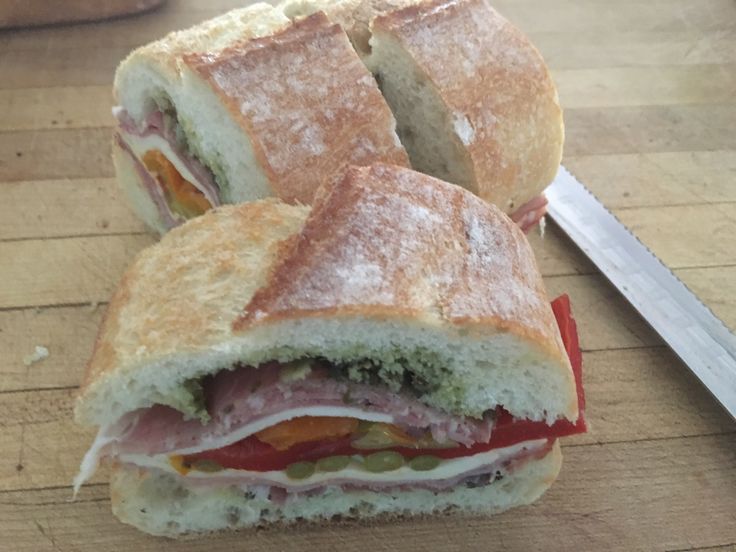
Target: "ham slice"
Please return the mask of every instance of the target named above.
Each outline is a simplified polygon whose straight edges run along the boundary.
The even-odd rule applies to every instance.
[[[117,131],[114,135],[114,139],[118,146],[129,155],[139,177],[141,183],[148,193],[156,207],[164,227],[170,229],[186,221],[173,212],[170,208],[164,196],[160,186],[151,174],[140,161]]]
[[[399,425],[407,431],[429,430],[436,441],[451,440],[468,446],[489,439],[493,422],[489,416],[481,420],[448,414],[426,405],[406,393],[391,393],[383,388],[331,378],[324,367],[309,368],[295,380],[282,365],[272,363],[262,368],[241,367],[223,371],[203,384],[210,421],[204,425],[197,419],[185,420],[183,414],[167,406],[157,405],[128,414],[112,427],[101,430],[108,442],[101,452],[103,456],[109,454],[188,454],[222,447],[242,439],[275,423],[303,415],[322,415],[326,412]]]
[[[129,413],[111,426],[101,428],[95,441],[83,460],[80,472],[75,480],[75,490],[91,476],[102,458],[135,455],[153,456],[158,455],[189,454],[224,447],[277,423],[300,416],[347,416],[395,424],[410,432],[429,430],[434,439],[440,442],[450,440],[469,446],[476,442],[488,442],[494,420],[489,416],[481,420],[451,415],[426,405],[406,393],[392,393],[385,389],[330,377],[325,366],[306,367],[295,375],[292,369],[274,362],[257,369],[250,367],[237,367],[233,370],[225,370],[204,382],[203,387],[210,420],[204,425],[197,419],[186,420],[181,412],[167,406],[157,405]]]
[[[510,215],[510,218],[526,233],[539,222],[546,213],[548,201],[544,195],[540,194],[520,207],[519,209]]]
[[[155,204],[165,226],[171,228],[183,223],[186,219],[171,211],[157,182],[141,162],[131,146],[137,141],[151,137],[158,138],[160,143],[165,146],[167,158],[176,165],[185,168],[191,176],[188,180],[203,194],[213,207],[221,205],[220,192],[211,172],[204,164],[184,149],[177,138],[176,123],[170,123],[161,111],[152,111],[139,128],[123,107],[115,107],[112,112],[119,122],[115,137],[116,143],[131,156],[141,180]]]

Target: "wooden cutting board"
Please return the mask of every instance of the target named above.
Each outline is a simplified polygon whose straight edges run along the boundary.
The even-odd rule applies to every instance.
[[[550,294],[570,293],[581,332],[591,432],[564,441],[565,461],[560,479],[538,504],[489,519],[440,518],[383,525],[346,525],[225,535],[177,543],[149,537],[117,522],[110,513],[105,472],[98,474],[73,504],[69,485],[93,432],[76,427],[71,420],[72,400],[106,303],[124,268],[136,252],[154,241],[120,201],[110,161],[111,81],[115,66],[131,48],[240,4],[231,0],[178,0],[144,17],[94,24],[0,33],[0,406],[0,551],[198,550],[336,550],[344,551],[509,550],[733,550],[736,542],[736,427],[653,332],[555,228],[531,236]],[[736,327],[736,5],[732,0],[620,0],[498,0],[495,6],[530,34],[552,67],[566,112],[567,136],[565,163],[732,328]],[[49,349],[45,361],[23,364],[38,344]]]
[[[15,28],[54,24],[99,20],[115,17],[127,16],[150,10],[160,5],[164,0],[42,0],[4,0],[0,5],[0,28]]]

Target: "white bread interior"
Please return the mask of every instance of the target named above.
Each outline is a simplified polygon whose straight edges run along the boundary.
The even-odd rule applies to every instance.
[[[397,132],[410,157],[413,169],[461,186],[477,193],[472,161],[465,146],[472,129],[467,119],[462,116],[458,119],[450,113],[438,90],[416,65],[410,53],[392,35],[375,33],[370,41],[373,46],[372,54],[366,60],[378,76],[380,87],[397,120]]]
[[[398,9],[415,4],[420,0],[284,0],[276,6],[288,17],[293,20],[310,15],[322,10],[331,20],[342,26],[348,35],[353,46],[365,63],[371,52],[370,40],[371,36],[370,25],[374,17]]]
[[[541,496],[557,477],[561,464],[561,454],[557,441],[551,451],[540,459],[529,460],[518,468],[486,486],[471,488],[461,485],[445,492],[420,489],[372,491],[368,490],[344,490],[336,486],[327,488],[323,494],[297,496],[280,505],[264,497],[260,498],[246,488],[226,487],[197,488],[186,485],[183,479],[160,473],[153,473],[130,466],[118,466],[113,469],[110,487],[113,513],[122,521],[154,535],[176,537],[191,533],[213,532],[226,529],[249,528],[273,523],[285,525],[297,522],[325,522],[337,516],[341,519],[397,518],[407,516],[459,513],[473,515],[498,513],[513,507],[531,503]]]

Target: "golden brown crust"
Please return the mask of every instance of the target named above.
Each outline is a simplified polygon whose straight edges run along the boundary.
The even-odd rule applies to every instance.
[[[536,195],[554,178],[560,161],[564,136],[562,114],[554,84],[541,56],[521,31],[507,21],[483,0],[431,0],[378,16],[372,22],[372,32],[392,35],[409,52],[423,78],[429,81],[447,107],[455,124],[457,139],[469,153],[474,173],[475,193],[509,212]]]
[[[140,47],[129,54],[116,70],[114,93],[118,102],[120,80],[123,75],[139,63],[151,65],[169,81],[174,81],[181,76],[181,58],[186,54],[194,52],[211,52],[222,49],[230,43],[254,38],[277,30],[289,24],[288,19],[268,4],[260,2],[240,9],[232,10],[218,17],[205,21],[187,29],[172,32],[160,39]]]
[[[299,229],[307,213],[307,208],[286,205],[276,200],[263,200],[240,205],[220,207],[171,231],[157,244],[141,252],[127,270],[110,302],[80,389],[81,401],[92,386],[107,374],[117,374],[154,359],[194,350],[202,350],[219,343],[230,336],[230,325],[252,294],[265,280],[265,266],[269,266],[276,253],[276,244]]]
[[[277,196],[288,202],[310,203],[317,187],[331,176],[340,174],[349,164],[366,165],[379,160],[408,166],[408,159],[394,132],[395,121],[375,82],[352,49],[346,36],[339,26],[330,24],[325,15],[319,13],[304,19],[273,35],[240,43],[215,54],[191,54],[184,57],[185,63],[210,84],[228,108],[234,119],[245,128],[253,143],[255,153]]]
[[[375,319],[411,319],[432,325],[461,325],[480,333],[510,332],[530,340],[566,365],[567,359],[532,251],[522,232],[506,215],[461,188],[404,168],[378,164],[363,168],[352,167],[340,181],[320,191],[302,231],[282,244],[279,259],[265,286],[257,291],[234,326],[236,331],[246,331],[254,326],[307,316],[346,316],[358,314]]]

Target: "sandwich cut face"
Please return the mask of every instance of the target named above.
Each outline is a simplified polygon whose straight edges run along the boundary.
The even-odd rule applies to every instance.
[[[408,160],[395,132],[395,122],[374,81],[352,49],[345,33],[320,13],[294,24],[272,6],[256,4],[182,31],[134,51],[117,69],[114,92],[120,105],[114,111],[119,122],[115,140],[114,157],[118,177],[135,210],[160,233],[217,205],[276,196],[289,203],[310,203],[316,187],[315,183],[339,174],[348,164],[369,164],[375,160],[407,165]]]
[[[460,188],[397,166],[352,167],[341,181],[319,190],[312,211],[274,201],[220,208],[182,226],[138,256],[112,300],[77,403],[77,420],[102,427],[83,464],[78,484],[91,474],[100,458],[111,458],[116,464],[112,490],[114,511],[122,519],[154,534],[221,529],[237,510],[237,526],[345,515],[374,515],[451,510],[494,511],[535,500],[552,481],[559,468],[558,437],[584,430],[579,366],[567,302],[551,309],[530,249],[521,231],[502,212]],[[184,510],[173,511],[166,500],[181,495]]]

